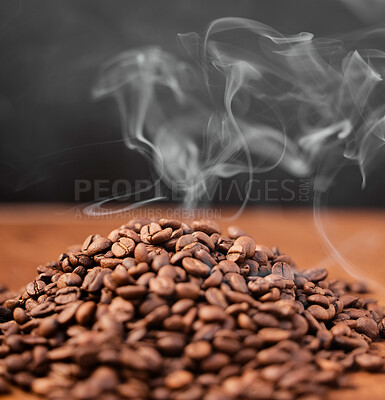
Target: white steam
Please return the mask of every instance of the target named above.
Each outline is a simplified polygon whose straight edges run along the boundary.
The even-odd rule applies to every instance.
[[[183,186],[185,195],[185,206],[190,207],[198,204],[200,200],[210,196],[216,180],[245,174],[250,183],[254,174],[265,172],[279,166],[295,176],[315,176],[315,220],[320,235],[339,263],[354,272],[326,235],[319,212],[323,194],[327,193],[338,171],[348,162],[360,168],[364,186],[366,177],[380,149],[385,144],[385,103],[383,79],[385,72],[385,52],[380,48],[385,42],[385,30],[379,29],[342,39],[315,38],[312,34],[284,35],[272,28],[259,22],[238,18],[224,18],[212,22],[202,36],[195,33],[177,35],[185,58],[181,60],[157,47],[136,49],[121,53],[103,66],[93,94],[96,99],[112,95],[119,107],[124,140],[129,149],[138,151],[152,163],[159,180],[172,191]],[[101,207],[105,201],[86,208],[86,212],[93,215],[113,212]],[[248,184],[240,213],[247,202],[252,187]],[[162,196],[148,201],[160,200]]]
[[[384,52],[367,44],[384,38],[384,32],[379,30],[361,37],[363,45],[357,40],[345,44],[340,40],[316,38],[311,34],[285,35],[262,23],[240,18],[224,18],[212,22],[202,37],[194,32],[177,36],[182,48],[188,57],[186,62],[156,47],[131,50],[120,54],[102,67],[99,79],[92,92],[95,98],[113,96],[119,107],[125,144],[130,149],[141,152],[153,165],[160,180],[172,191],[183,186],[185,191],[185,206],[193,206],[208,194],[215,180],[245,173],[251,183],[253,174],[267,171],[278,166],[297,176],[309,176],[318,171],[315,191],[323,191],[328,188],[336,167],[336,160],[351,160],[359,166],[364,180],[368,169],[378,150],[384,143],[384,104],[380,101],[373,105],[371,99],[376,91],[382,90],[382,77],[385,71]],[[98,205],[87,210],[92,213],[103,212]],[[244,197],[246,205],[249,192]]]

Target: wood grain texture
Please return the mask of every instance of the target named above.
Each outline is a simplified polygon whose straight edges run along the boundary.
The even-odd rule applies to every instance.
[[[6,284],[12,289],[18,289],[35,277],[37,264],[53,260],[69,246],[82,242],[89,233],[105,234],[131,217],[170,215],[171,211],[176,218],[182,215],[182,211],[165,208],[147,209],[124,215],[120,214],[104,218],[89,218],[67,205],[1,205],[0,210],[0,283]],[[212,210],[210,215],[215,216],[223,228],[231,224],[238,225],[252,235],[258,243],[279,247],[283,251],[291,255],[301,269],[321,265],[329,268],[330,278],[351,278],[330,255],[330,250],[325,247],[314,224],[313,212],[309,209],[271,209],[249,208],[238,218],[233,221],[228,220],[236,210],[228,208],[220,210]],[[385,265],[381,251],[385,242],[385,213],[381,211],[369,211],[355,210],[347,211],[335,210],[322,217],[334,245],[360,268],[367,277],[374,279],[385,286]],[[349,375],[349,389],[333,391],[329,395],[330,400],[360,399],[383,400],[385,396],[385,376],[381,374],[372,374],[360,372]],[[16,390],[9,396],[2,399],[34,399],[38,397]],[[373,295],[385,306],[385,291],[375,286]],[[377,351],[385,356],[385,343],[376,344]]]

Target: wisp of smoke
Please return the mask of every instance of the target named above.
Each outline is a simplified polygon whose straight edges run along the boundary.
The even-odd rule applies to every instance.
[[[329,189],[338,170],[347,163],[354,164],[360,169],[364,185],[368,173],[379,150],[385,144],[385,103],[383,99],[383,77],[385,73],[385,53],[381,47],[385,42],[385,30],[377,29],[344,39],[315,38],[311,33],[285,35],[260,22],[239,18],[225,18],[212,21],[202,36],[195,33],[181,34],[177,37],[185,57],[181,60],[157,47],[134,49],[120,54],[102,66],[99,79],[93,90],[93,96],[98,99],[112,95],[119,107],[124,140],[129,149],[138,151],[151,161],[159,180],[172,191],[183,186],[186,207],[194,206],[209,193],[216,180],[245,174],[250,183],[254,174],[268,171],[278,166],[299,177],[315,176],[315,209],[316,223],[327,245],[332,246],[324,234],[318,211],[323,194]],[[88,213],[103,213],[98,204],[88,208]],[[240,213],[247,202],[251,188],[249,184]]]

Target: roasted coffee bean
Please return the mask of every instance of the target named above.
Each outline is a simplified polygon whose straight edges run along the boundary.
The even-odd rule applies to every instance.
[[[29,321],[30,318],[29,317],[25,311],[25,310],[19,307],[18,307],[14,309],[13,313],[13,317],[16,322],[21,325],[22,325]],[[2,322],[4,322],[3,320]]]
[[[82,304],[77,308],[75,316],[77,323],[81,325],[88,325],[92,323],[94,319],[94,317],[96,310],[96,303],[92,301],[87,301]]]
[[[123,258],[128,256],[133,253],[133,252],[135,248],[135,241],[132,239],[125,237],[121,237],[118,241],[112,244],[111,250],[114,256],[118,258]],[[102,267],[102,263],[101,261],[101,265]]]
[[[69,286],[80,286],[82,283],[82,278],[78,275],[74,273],[66,273],[62,275],[61,275],[57,282],[56,283],[57,288],[61,289],[62,288]]]
[[[193,382],[194,376],[191,372],[184,370],[177,370],[179,371],[175,371],[169,375],[165,378],[165,384],[168,388],[173,389],[179,389]]]
[[[91,243],[87,248],[87,255],[90,257],[103,252],[107,250],[111,247],[112,243],[110,239],[102,237],[99,237],[91,242]]]
[[[105,275],[110,273],[112,272],[108,269],[104,269],[99,267],[94,268],[88,272],[83,281],[83,283],[81,287],[83,290],[87,290],[89,292],[96,292],[100,290],[103,286],[103,279]]]
[[[232,246],[228,251],[226,257],[228,260],[239,263],[243,262],[246,258],[250,258],[254,255],[256,246],[255,240],[248,236],[242,236],[237,238]]]
[[[149,258],[147,249],[145,244],[143,243],[138,243],[138,244],[135,248],[134,252],[135,260],[138,262],[149,262]]]
[[[55,303],[51,302],[45,302],[35,306],[30,312],[30,315],[35,318],[44,317],[53,313],[55,309]]]
[[[219,262],[217,266],[214,267],[214,271],[215,269],[219,269],[223,274],[231,273],[235,273],[239,274],[240,272],[240,268],[235,262],[227,260],[223,260]]]
[[[128,300],[139,299],[143,297],[147,291],[145,286],[137,285],[128,285],[126,286],[122,286],[116,289],[116,293],[123,298]]]
[[[38,281],[31,282],[31,283],[27,285],[26,290],[29,296],[37,298],[35,297],[37,297],[44,293],[44,289],[46,285],[42,280],[36,280]]]
[[[316,304],[324,307],[325,308],[329,308],[330,303],[327,297],[317,294],[315,294],[308,297],[307,300],[309,303]]]
[[[162,230],[162,228],[159,224],[155,223],[152,222],[151,224],[145,225],[141,228],[140,235],[140,237],[143,243],[150,244],[152,243],[152,239],[154,235],[155,235]]]
[[[128,274],[133,277],[136,278],[137,278],[146,273],[150,271],[150,269],[148,263],[144,262],[140,262],[135,266],[129,268],[128,270]]]
[[[169,277],[165,276],[158,276],[158,277],[150,279],[149,284],[149,289],[153,292],[161,296],[167,297],[171,296],[174,292],[175,288],[175,283],[173,279]]]
[[[175,249],[177,252],[183,249],[185,246],[198,242],[198,239],[194,236],[190,234],[188,234],[180,237],[177,241],[175,247]]]
[[[176,284],[175,288],[178,298],[185,298],[194,299],[194,300],[198,298],[200,294],[200,288],[197,284],[188,282],[183,282]]]
[[[222,272],[218,269],[218,270],[213,271],[211,275],[205,279],[205,281],[201,284],[202,289],[206,289],[210,287],[215,287],[219,286],[222,282],[223,278],[223,276]]]
[[[58,323],[64,325],[69,324],[74,319],[75,315],[75,314],[81,303],[80,301],[76,302],[75,302],[67,304],[63,310],[58,314],[57,319]],[[58,307],[57,306],[56,311],[58,311]]]
[[[66,287],[57,291],[54,299],[55,303],[60,304],[67,304],[73,302],[74,302],[80,298],[81,293],[79,288],[77,287],[72,286],[70,287]]]
[[[207,357],[211,354],[211,346],[209,342],[205,341],[196,341],[198,342],[193,342],[186,346],[185,350],[185,354],[190,358],[194,360],[201,360]]]
[[[365,370],[370,371],[377,371],[382,369],[384,365],[384,360],[382,357],[375,355],[366,353],[362,353],[355,356],[355,361],[358,366],[359,367]]]
[[[243,276],[239,274],[233,273],[229,274],[231,275],[229,279],[230,286],[231,286],[233,290],[244,293],[248,293],[249,291],[245,280]]]
[[[205,292],[205,296],[208,303],[212,305],[216,305],[220,307],[225,308],[229,305],[224,294],[220,289],[216,288],[210,288]]]
[[[293,280],[294,280],[294,273],[290,265],[284,262],[276,262],[272,267],[271,273],[274,274],[278,275],[286,279]]]
[[[230,361],[230,357],[226,354],[220,353],[215,353],[204,359],[201,363],[201,367],[204,372],[216,372],[223,368],[224,366],[228,365]]]
[[[170,227],[174,230],[178,229],[181,227],[181,223],[180,221],[175,219],[171,219],[161,218],[158,222],[161,227],[163,228]]]
[[[86,251],[90,244],[101,237],[99,234],[94,234],[96,235],[91,234],[85,239],[81,248],[82,251]]]
[[[327,274],[327,270],[323,268],[312,268],[314,269],[310,269],[303,271],[302,270],[302,275],[312,282],[317,282],[322,280],[326,278]]]
[[[118,231],[118,235],[121,237],[125,237],[134,240],[134,242],[138,243],[140,240],[140,238],[138,234],[133,230],[125,228],[120,228]],[[119,240],[118,236],[117,238],[116,236],[116,240],[113,241],[115,241]]]
[[[197,276],[205,277],[209,276],[211,270],[209,266],[198,260],[190,257],[184,257],[182,261],[183,268],[187,271],[186,272],[192,275]]]
[[[211,235],[215,233],[221,233],[221,230],[219,226],[215,221],[209,220],[203,220],[193,221],[192,226],[195,231],[201,231],[209,235]]]
[[[55,334],[59,326],[59,324],[56,318],[52,317],[47,317],[49,318],[44,318],[40,323],[38,332],[40,336],[47,337],[49,337]]]
[[[214,251],[215,249],[215,245],[210,236],[203,232],[197,231],[198,232],[193,232],[193,236],[200,242],[204,244],[210,251]]]
[[[378,337],[379,333],[379,330],[376,322],[371,318],[363,317],[361,317],[357,319],[357,325],[355,326],[355,330],[360,333],[362,333],[369,337],[373,340]]]
[[[308,311],[318,320],[325,321],[327,321],[333,318],[335,314],[335,310],[334,310],[333,306],[329,306],[328,310],[321,306],[317,305],[310,305],[312,306],[308,307]]]
[[[242,229],[239,227],[232,225],[227,228],[228,234],[230,238],[235,239],[239,238],[241,236],[247,236],[246,232]]]
[[[226,314],[223,308],[219,306],[213,305],[207,305],[202,307],[201,307],[198,312],[199,318],[206,322],[222,321],[226,318]]]

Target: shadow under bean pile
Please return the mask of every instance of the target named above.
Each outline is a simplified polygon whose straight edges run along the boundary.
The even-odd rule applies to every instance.
[[[385,333],[384,310],[373,300],[360,295],[367,290],[363,284],[327,280],[327,271],[322,268],[299,271],[290,256],[258,244],[244,232],[232,226],[224,236],[216,222],[205,220],[195,221],[190,225],[174,220],[162,219],[155,221],[141,219],[130,221],[106,236],[90,235],[81,246],[75,246],[59,256],[58,261],[38,266],[38,276],[18,294],[3,289],[0,295],[0,392],[8,392],[10,383],[53,400],[74,399],[232,400],[237,399],[322,399],[330,388],[343,386],[347,372],[352,370],[383,371],[384,359],[371,350],[371,343]]]

